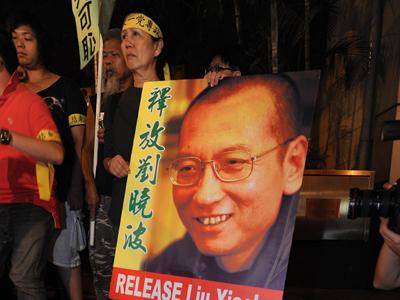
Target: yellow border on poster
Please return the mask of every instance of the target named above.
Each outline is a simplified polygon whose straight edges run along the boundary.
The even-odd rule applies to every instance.
[[[131,173],[128,175],[125,194],[114,263],[114,267],[121,267],[127,269],[140,270],[142,263],[154,249],[152,244],[152,226],[154,222],[156,206],[154,199],[155,194],[165,194],[165,191],[160,191],[158,181],[158,174],[160,170],[160,163],[166,149],[165,141],[167,121],[174,115],[182,115],[194,97],[206,87],[206,80],[199,80],[161,81],[145,83],[142,92],[141,100],[130,162]],[[175,220],[176,225],[181,221]],[[165,197],[170,198],[171,194]]]

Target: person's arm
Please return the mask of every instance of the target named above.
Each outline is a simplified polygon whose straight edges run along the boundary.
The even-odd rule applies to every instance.
[[[86,111],[87,109],[86,102],[78,86],[73,81],[69,81],[66,85],[68,89],[66,96],[66,113],[68,117],[68,123],[70,127],[72,137],[74,144],[74,148],[77,158],[73,165],[71,181],[68,196],[68,202],[72,210],[77,210],[82,207],[83,199],[83,177],[81,160],[82,156],[82,149],[86,120]]]
[[[83,139],[85,128],[86,127],[81,125],[79,126],[75,126],[71,128],[71,131],[74,143],[74,147],[76,154],[78,158],[78,163],[81,164],[82,156]]]
[[[83,138],[85,126],[79,125],[80,126],[75,126],[71,128],[71,132],[74,143],[74,147],[77,157],[73,165],[72,172],[71,185],[69,191],[68,200],[71,210],[77,210],[82,207],[83,197],[83,177],[81,161],[82,156],[81,154],[82,150]]]
[[[129,164],[121,155],[117,154],[113,146],[113,128],[114,118],[118,118],[118,112],[117,108],[119,100],[119,96],[118,99],[114,99],[109,102],[105,116],[105,125],[104,150],[104,157],[103,164],[106,171],[116,177],[121,178],[126,177],[130,173]]]
[[[44,141],[34,138],[23,135],[14,131],[10,131],[12,138],[9,145],[27,154],[33,158],[44,163],[50,163],[58,165],[62,164],[64,157],[64,150],[61,143],[54,141]]]
[[[393,232],[388,228],[388,219],[381,218],[380,232],[384,240],[378,259],[375,271],[374,280],[373,284],[375,288],[387,290],[396,288],[400,288],[400,235]]]
[[[87,112],[85,133],[82,151],[82,169],[85,182],[86,192],[86,196],[85,200],[89,206],[94,206],[98,203],[99,199],[95,183],[93,171],[93,160],[94,138],[94,124],[95,120],[93,110],[90,103]]]
[[[26,116],[30,131],[32,135],[28,136],[24,134],[10,130],[12,138],[11,139],[10,146],[15,148],[25,153],[34,159],[44,163],[50,163],[58,165],[62,164],[64,159],[64,149],[56,126],[48,108],[39,96],[27,90],[18,95],[25,99],[29,99],[29,105],[28,112]]]

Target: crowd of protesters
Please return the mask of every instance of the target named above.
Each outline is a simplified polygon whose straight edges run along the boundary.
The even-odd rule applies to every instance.
[[[92,96],[87,103],[76,83],[51,71],[48,65],[48,48],[45,44],[47,36],[39,18],[28,13],[22,13],[14,17],[8,26],[8,32],[1,33],[0,40],[0,168],[0,277],[8,274],[15,287],[19,299],[46,299],[45,272],[47,260],[56,266],[62,283],[71,299],[83,299],[79,253],[86,245],[85,230],[80,219],[84,198],[95,216],[96,232],[94,245],[88,249],[97,299],[107,299],[118,230],[133,138],[143,84],[148,81],[160,80],[163,76],[157,74],[158,61],[164,47],[162,30],[157,23],[146,14],[132,13],[127,16],[122,29],[110,29],[105,37],[103,55],[104,85],[101,101],[101,117],[105,126],[94,132],[96,97]],[[93,148],[95,135],[99,142],[96,177],[93,173]],[[136,18],[145,18],[152,21],[153,27],[141,26]]]
[[[110,29],[104,38],[103,63],[103,73],[104,86],[101,97],[101,111],[102,127],[95,133],[95,110],[97,97],[93,95],[87,103],[76,83],[51,71],[47,63],[46,33],[38,19],[28,14],[23,14],[13,19],[8,32],[0,34],[0,248],[0,276],[8,274],[16,288],[18,299],[46,299],[44,277],[47,260],[56,265],[60,278],[71,299],[83,299],[79,251],[86,246],[85,232],[81,219],[81,210],[85,199],[96,220],[94,245],[88,249],[96,296],[99,300],[108,298],[115,248],[131,154],[142,89],[145,82],[164,79],[162,74],[164,42],[163,30],[155,17],[148,13],[131,13],[125,19],[122,29]],[[205,76],[210,86],[214,86],[225,77],[241,76],[246,66],[240,65],[242,55],[239,50],[221,51],[213,56]],[[93,174],[93,153],[95,136],[99,142],[96,174]],[[386,242],[384,250],[393,252],[400,247],[394,242]],[[137,18],[151,21],[151,27],[141,25]]]

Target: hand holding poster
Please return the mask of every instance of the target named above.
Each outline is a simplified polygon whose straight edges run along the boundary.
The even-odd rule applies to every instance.
[[[110,294],[114,298],[174,299],[282,299],[298,199],[298,192],[301,186],[307,149],[307,140],[303,133],[301,98],[297,87],[288,76],[264,75],[224,79],[217,87],[206,88],[204,80],[152,82],[144,85],[130,165],[131,173],[128,177]],[[314,99],[318,79],[314,72],[309,86],[312,103]]]

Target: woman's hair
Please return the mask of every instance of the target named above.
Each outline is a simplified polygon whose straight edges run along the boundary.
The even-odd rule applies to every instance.
[[[156,64],[156,68],[157,74],[160,79],[165,79],[163,70],[164,66],[167,61],[166,56],[166,48],[165,41],[165,37],[164,35],[163,42],[164,44],[161,52],[157,58]],[[153,37],[152,37],[153,41],[156,42],[159,40],[161,39],[159,37],[158,39]]]

